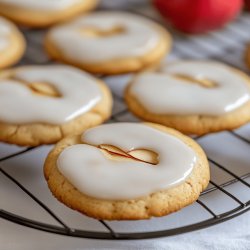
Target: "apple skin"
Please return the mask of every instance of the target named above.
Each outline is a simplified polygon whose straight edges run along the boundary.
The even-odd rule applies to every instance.
[[[246,10],[250,11],[250,0],[245,0],[245,6]]]
[[[196,34],[203,33],[217,29],[222,27],[237,16],[243,6],[243,0],[153,0],[154,5],[162,15],[171,25],[177,29],[186,33],[191,33]]]

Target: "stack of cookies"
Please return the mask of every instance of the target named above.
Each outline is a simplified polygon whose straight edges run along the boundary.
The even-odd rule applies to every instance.
[[[176,211],[194,202],[208,185],[210,177],[208,161],[203,150],[189,135],[199,135],[236,128],[250,121],[250,78],[244,73],[221,63],[210,61],[180,61],[169,64],[161,62],[171,50],[172,37],[165,28],[151,20],[130,13],[102,11],[89,13],[98,5],[96,0],[35,1],[31,0],[0,0],[0,54],[2,59],[0,63],[1,72],[0,77],[0,141],[23,146],[34,146],[57,143],[45,161],[44,172],[49,188],[56,198],[69,207],[94,218],[112,220],[130,220],[147,219],[153,216],[163,216]],[[25,39],[16,26],[7,18],[18,24],[34,28],[49,28],[45,37],[44,48],[50,57],[61,64],[36,66],[32,65],[6,69],[20,60],[25,50]],[[111,123],[102,125],[111,115],[113,102],[111,91],[99,76],[124,74],[133,73],[133,78],[124,91],[124,98],[129,109],[146,123]]]

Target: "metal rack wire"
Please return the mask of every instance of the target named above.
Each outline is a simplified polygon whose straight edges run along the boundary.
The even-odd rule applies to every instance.
[[[166,227],[166,230],[153,230],[145,232],[120,232],[114,229],[110,223],[99,219],[99,223],[106,228],[106,231],[92,231],[77,229],[70,226],[59,217],[48,205],[43,202],[19,181],[6,170],[1,164],[17,157],[22,156],[35,150],[40,150],[40,147],[31,147],[29,148],[21,149],[4,157],[0,158],[0,174],[4,176],[26,194],[60,225],[49,224],[42,221],[32,219],[12,213],[3,209],[0,210],[0,217],[21,225],[49,232],[68,236],[98,239],[120,240],[123,239],[143,239],[174,235],[203,228],[228,220],[250,210],[250,185],[249,181],[250,175],[250,163],[249,166],[249,172],[240,175],[230,169],[227,165],[219,163],[216,159],[213,159],[208,153],[208,158],[212,168],[218,168],[232,178],[222,183],[218,183],[212,178],[210,182],[210,187],[204,191],[196,202],[199,206],[209,214],[209,218],[183,226],[171,228]],[[250,35],[246,34],[247,28],[250,24],[250,16],[244,15],[224,31],[210,34],[206,37],[194,38],[181,35],[175,35],[175,40],[172,58],[183,58],[188,59],[192,58],[207,59],[207,58],[225,62],[241,69],[246,70],[242,59],[233,55],[235,50],[242,51],[246,42]],[[43,31],[36,31],[28,30],[24,31],[29,44],[29,50],[21,64],[47,64],[51,63],[41,51],[41,38],[43,35]],[[207,205],[206,198],[213,192],[221,192],[230,199],[234,201],[236,205],[233,208],[221,213],[217,212],[212,205]],[[122,106],[119,111],[114,111],[110,121],[117,122],[128,119],[126,117],[131,115],[123,103],[123,100],[120,94],[113,90],[115,105],[118,104]],[[232,187],[236,183],[241,183],[247,190],[248,199],[244,201],[237,195],[227,188]],[[250,138],[243,136],[236,130],[223,132],[242,143],[250,149]],[[198,143],[211,135],[207,135],[194,138]],[[230,30],[230,36],[224,34]],[[216,48],[221,44],[223,45],[221,49]],[[236,23],[240,28],[235,28]],[[218,143],[224,143],[219,140]],[[212,38],[213,44],[210,43]],[[238,40],[234,40],[236,36]]]

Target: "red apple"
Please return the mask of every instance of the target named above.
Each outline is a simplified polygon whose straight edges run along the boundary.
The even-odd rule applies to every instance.
[[[165,19],[171,23],[175,28],[187,33],[202,33],[217,29],[221,27],[234,18],[240,11],[243,5],[243,0],[153,0],[153,2],[156,7]]]
[[[245,6],[248,11],[250,11],[250,0],[245,0]]]

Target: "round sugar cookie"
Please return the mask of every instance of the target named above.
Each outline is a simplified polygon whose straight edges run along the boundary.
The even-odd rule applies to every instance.
[[[20,60],[24,53],[26,47],[26,43],[24,37],[15,25],[6,19],[2,17],[0,17],[0,59],[1,57],[0,64],[0,69],[3,68],[8,67],[14,64]]]
[[[184,133],[200,135],[212,132],[234,129],[250,121],[250,78],[242,72],[221,63],[209,61],[181,61],[167,65],[163,65],[157,72],[148,72],[137,75],[128,86],[125,91],[125,100],[130,110],[137,116],[144,120],[161,124],[174,128]]]
[[[81,135],[68,137],[59,142],[49,154],[44,164],[44,173],[50,189],[55,197],[69,207],[96,219],[115,220],[132,220],[147,219],[154,216],[163,216],[179,210],[195,201],[208,184],[210,176],[207,158],[199,145],[190,138],[174,130],[161,125],[132,123],[115,123],[102,125],[89,129]]]
[[[162,27],[158,24],[146,18],[132,14],[123,12],[114,12],[102,11],[81,16],[68,23],[53,27],[48,33],[45,40],[45,47],[49,55],[56,60],[76,66],[92,73],[101,74],[118,74],[138,71],[146,68],[150,68],[158,64],[170,49],[171,45],[171,38],[169,33]]]
[[[58,65],[49,65],[47,66],[28,66],[16,68],[10,70],[2,71],[0,75],[0,141],[26,146],[34,146],[55,143],[67,135],[80,133],[86,129],[102,123],[110,116],[112,107],[112,98],[108,87],[101,81],[93,77],[81,70],[70,66]]]
[[[24,25],[30,27],[36,27],[40,28],[44,27],[49,26],[58,22],[65,21],[81,13],[89,11],[95,8],[99,0],[0,0],[0,14],[10,19],[19,24]]]

